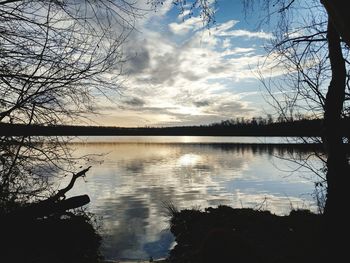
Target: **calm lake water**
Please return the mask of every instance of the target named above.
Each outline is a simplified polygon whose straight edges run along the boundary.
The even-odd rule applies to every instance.
[[[222,204],[237,207],[246,207],[267,209],[277,214],[286,214],[293,208],[307,208],[317,211],[312,194],[314,190],[314,178],[312,173],[285,159],[295,156],[303,156],[310,153],[286,146],[280,147],[239,144],[234,143],[273,143],[285,141],[277,138],[205,137],[100,137],[78,139],[71,146],[75,151],[76,156],[95,154],[89,157],[88,164],[93,166],[87,175],[86,182],[80,181],[70,194],[89,194],[91,201],[89,208],[99,219],[103,241],[102,251],[106,259],[142,259],[166,257],[174,242],[173,237],[169,230],[166,203],[171,203],[180,209],[185,208],[203,208]],[[316,159],[313,165],[318,166]]]

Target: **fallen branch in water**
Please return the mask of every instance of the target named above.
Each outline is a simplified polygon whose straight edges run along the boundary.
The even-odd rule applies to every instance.
[[[86,173],[87,172],[88,172],[91,167],[90,165],[89,167],[73,175],[69,184],[64,188],[58,191],[57,194],[56,194],[48,199],[49,200],[56,201],[60,199],[62,196],[64,200],[65,199],[65,195],[68,191],[72,189],[74,185],[76,180],[80,177],[85,177]]]
[[[89,203],[90,199],[88,195],[84,195],[76,196],[66,199],[65,194],[73,188],[76,181],[79,177],[84,177],[91,167],[91,166],[73,175],[68,185],[64,188],[59,190],[56,194],[52,196],[47,199],[34,203],[32,203],[24,207],[18,209],[10,214],[8,218],[34,219],[46,217],[53,215],[62,215],[68,210],[81,207]]]

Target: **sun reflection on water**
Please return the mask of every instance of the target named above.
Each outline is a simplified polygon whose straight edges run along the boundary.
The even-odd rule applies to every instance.
[[[186,154],[185,154],[180,157],[177,162],[179,166],[193,166],[197,164],[201,161],[202,157],[196,154],[190,153]]]

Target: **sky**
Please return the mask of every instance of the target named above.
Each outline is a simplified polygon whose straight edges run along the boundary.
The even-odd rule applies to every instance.
[[[99,114],[91,117],[92,122],[96,125],[103,125],[133,127],[194,125],[207,124],[233,118],[242,117],[248,118],[262,116],[273,111],[264,98],[264,91],[258,77],[258,69],[268,75],[277,75],[281,73],[274,67],[273,58],[268,57],[264,47],[273,37],[272,32],[258,27],[260,18],[255,11],[245,15],[243,7],[240,0],[220,0],[217,5],[215,17],[216,23],[207,28],[198,14],[188,15],[190,10],[185,8],[183,13],[168,0],[155,11],[147,12],[143,18],[136,21],[135,29],[124,44],[123,50],[126,61],[123,65],[123,83],[117,94],[112,95],[108,98],[102,97],[98,98]]]

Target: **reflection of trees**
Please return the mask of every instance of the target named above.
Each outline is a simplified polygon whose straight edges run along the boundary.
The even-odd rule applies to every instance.
[[[229,152],[242,153],[242,154],[246,152],[251,153],[254,155],[259,155],[268,153],[269,155],[276,154],[283,156],[290,154],[296,154],[294,153],[304,154],[308,154],[314,152],[315,150],[322,151],[322,146],[318,144],[286,144],[288,143],[282,144],[265,144],[255,143],[257,144],[249,143],[245,144],[235,143],[230,144],[226,143],[224,144],[213,144],[209,146],[215,148],[225,151]]]

